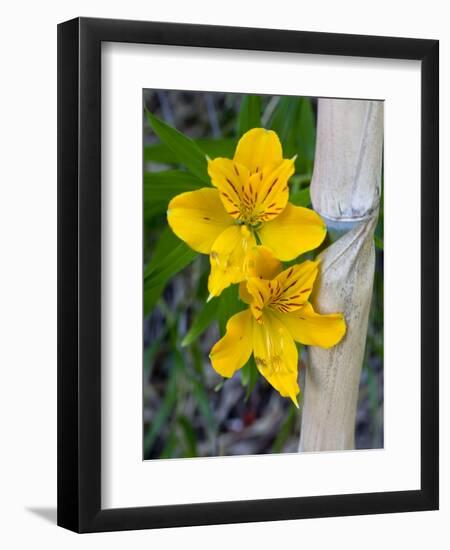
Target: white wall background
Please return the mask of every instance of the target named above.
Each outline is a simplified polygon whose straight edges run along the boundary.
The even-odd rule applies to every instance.
[[[450,18],[444,0],[404,1],[378,0],[372,4],[355,0],[294,2],[287,0],[218,0],[175,0],[139,2],[134,0],[67,0],[58,4],[47,1],[6,3],[2,9],[0,112],[1,157],[0,168],[0,335],[0,545],[4,548],[25,548],[38,545],[48,548],[96,548],[100,545],[112,548],[214,548],[245,547],[272,548],[280,544],[314,548],[379,549],[401,545],[410,549],[429,547],[435,549],[448,548],[450,540],[450,408],[448,394],[450,383],[449,322],[450,294],[445,281],[450,280],[449,156],[450,144]],[[56,485],[56,24],[79,15],[103,17],[297,29],[304,30],[432,38],[441,40],[441,295],[441,511],[435,512],[204,527],[79,536],[55,527]]]

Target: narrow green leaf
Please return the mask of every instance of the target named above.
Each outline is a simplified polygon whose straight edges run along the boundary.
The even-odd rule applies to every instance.
[[[153,288],[166,283],[167,281],[177,273],[189,265],[196,257],[197,253],[188,247],[185,243],[180,241],[178,245],[167,254],[148,276],[144,276],[144,288],[147,289]]]
[[[169,279],[188,265],[193,261],[197,254],[184,243],[175,236],[168,226],[162,232],[152,254],[149,262],[144,270],[144,315],[148,315],[160,297]]]
[[[161,216],[159,217],[165,216],[167,209],[167,201],[151,200],[147,200],[144,194],[144,221],[146,224],[153,223],[156,216]]]
[[[368,395],[370,406],[372,419],[376,418],[379,405],[378,394],[378,388],[377,379],[372,369],[368,363],[366,369],[367,375],[367,379]]]
[[[200,349],[197,342],[192,342],[190,349],[192,357],[192,366],[195,372],[195,375],[198,375],[201,380],[204,381],[204,371],[203,367],[204,355],[204,351]],[[183,345],[181,342],[180,346],[182,347]]]
[[[188,172],[179,170],[170,170],[158,172],[149,172],[144,174],[144,220],[147,222],[153,221],[152,218],[166,214],[168,203],[175,196],[181,193],[201,188],[205,186],[204,182],[200,181],[199,179]]]
[[[204,138],[200,139],[192,140],[194,143],[203,153],[211,158],[222,157],[231,158],[233,157],[236,145],[236,140],[229,138],[220,138],[218,139]],[[177,155],[164,143],[156,143],[158,144],[146,145],[144,148],[144,161],[169,165],[176,165],[180,163]]]
[[[178,423],[183,433],[185,442],[186,452],[186,457],[190,457],[189,458],[198,456],[196,441],[196,435],[191,423],[185,415],[180,415],[178,418]]]
[[[144,162],[146,163],[153,162],[151,163],[170,165],[179,165],[180,163],[176,154],[164,143],[159,142],[153,144],[144,146]]]
[[[231,285],[231,286],[222,291],[222,292],[218,299],[219,303],[217,317],[218,315],[219,327],[222,337],[225,334],[227,321],[236,313],[243,310],[246,306],[246,304],[239,300],[238,293],[239,285]]]
[[[147,377],[151,376],[153,366],[155,357],[161,348],[161,342],[167,332],[167,325],[162,330],[160,335],[152,341],[144,351],[143,354],[143,365],[144,375]]]
[[[207,425],[210,435],[214,435],[217,431],[217,423],[215,419],[213,410],[203,383],[196,379],[197,378],[191,377],[191,383],[194,395],[198,404],[199,410]]]
[[[182,341],[181,345],[184,347],[189,345],[197,339],[210,325],[215,318],[216,320],[219,303],[219,299],[213,299],[209,302],[205,303],[205,304],[198,314],[195,320],[191,326],[188,332]]]
[[[270,128],[274,130],[278,135],[283,145],[283,155],[285,158],[294,156],[294,155],[299,153],[296,146],[297,145],[296,134],[296,125],[301,103],[301,98],[284,96],[286,97],[281,97],[272,115],[270,123]]]
[[[244,387],[248,385],[250,377],[250,371],[249,364],[248,362],[240,369],[239,373],[241,378],[241,383]]]
[[[177,448],[177,444],[179,439],[175,426],[171,431],[167,438],[166,442],[160,455],[159,458],[163,459],[166,458],[172,458],[176,456],[175,452]]]
[[[312,105],[312,102],[310,98],[303,98],[300,113],[300,141],[302,144],[308,159],[314,159],[316,135],[316,127],[315,118]]]
[[[312,171],[315,149],[316,134],[315,121],[312,105],[310,98],[303,98],[301,104],[297,123],[298,127],[298,132],[297,141],[299,148],[299,153],[298,161],[296,164],[299,171],[304,173]]]
[[[187,172],[179,170],[168,170],[157,172],[148,172],[144,174],[144,205],[146,201],[163,201],[167,203],[176,195],[184,192],[198,189],[205,186],[204,183],[195,176]]]
[[[153,248],[150,260],[144,271],[144,278],[148,277],[154,270],[158,268],[159,263],[167,256],[168,251],[172,250],[181,242],[178,238],[167,225],[161,232],[157,241]]]
[[[185,368],[185,362],[183,356],[177,347],[174,352],[174,356],[179,368],[184,368],[191,384],[192,390],[200,412],[206,423],[208,429],[211,436],[215,434],[217,430],[217,426],[213,410],[206,391],[204,383],[199,380],[192,372]]]
[[[168,379],[166,392],[162,403],[155,415],[144,438],[144,456],[148,455],[158,436],[166,420],[169,416],[175,406],[177,398],[177,387],[176,383],[177,379],[176,374],[177,368],[172,368]]]
[[[168,226],[162,232],[160,237],[156,245],[152,256],[144,271],[144,284],[145,288],[152,288],[161,284],[165,284],[167,280],[192,262],[197,253],[176,237]]]
[[[149,315],[161,296],[165,287],[165,283],[151,288],[144,289],[144,316]]]
[[[245,95],[242,100],[237,122],[238,126],[237,131],[240,138],[244,133],[253,128],[261,126],[261,97],[257,95]]]
[[[308,207],[311,205],[310,192],[310,188],[306,186],[306,188],[296,192],[290,194],[289,198],[289,202],[297,206]]]
[[[207,172],[207,165],[205,153],[198,147],[195,142],[153,115],[148,111],[146,111],[148,121],[151,126],[162,142],[166,144],[176,157],[179,163],[183,164],[191,173],[195,175],[210,186],[210,179]]]
[[[152,218],[166,214],[169,201],[175,196],[188,191],[193,191],[206,185],[195,176],[183,170],[165,170],[161,172],[146,172],[144,175],[144,220],[148,223],[153,222]]]
[[[382,239],[376,235],[374,235],[375,245],[379,250],[384,250],[384,243]]]
[[[254,359],[253,354],[247,363],[242,370],[246,368],[246,382],[245,386],[247,387],[245,396],[244,401],[247,402],[255,386],[258,379],[258,371]]]
[[[290,181],[291,185],[294,184],[295,186],[302,187],[306,184],[307,185],[309,185],[311,181],[312,177],[312,173],[306,173],[302,174],[297,174],[291,177]]]
[[[276,437],[272,447],[272,453],[278,453],[282,452],[283,448],[289,437],[291,433],[294,423],[296,414],[296,410],[294,407],[290,407],[287,416],[279,430]]]
[[[314,115],[310,98],[292,97],[281,97],[275,109],[270,122],[270,126],[279,136],[283,146],[283,156],[289,158],[297,154],[296,167],[296,171],[302,173],[308,173],[312,171],[315,147],[315,122]]]
[[[237,142],[234,138],[221,138],[217,139],[199,139],[194,141],[198,146],[208,157],[213,158],[220,157],[233,158]]]

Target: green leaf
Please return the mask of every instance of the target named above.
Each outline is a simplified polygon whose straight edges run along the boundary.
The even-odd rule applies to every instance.
[[[177,432],[174,426],[167,438],[166,442],[160,455],[159,458],[163,459],[166,458],[172,458],[177,455],[175,455],[175,451],[176,451],[179,438]]]
[[[206,423],[210,435],[212,436],[217,432],[217,427],[213,411],[203,382],[199,380],[192,372],[186,369],[186,373],[191,384],[192,390],[200,412]],[[185,362],[183,356],[177,347],[174,352],[175,361],[180,369],[185,369]]]
[[[155,217],[165,215],[167,210],[167,201],[147,201],[144,194],[144,221],[146,224],[153,223]]]
[[[205,186],[204,182],[200,181],[199,179],[188,172],[179,170],[169,170],[158,172],[149,172],[144,174],[144,218],[147,223],[158,215],[165,214],[167,210],[167,206],[170,200],[175,196],[181,193],[201,188]]]
[[[270,126],[279,136],[283,146],[283,157],[290,158],[296,154],[298,155],[296,162],[296,171],[302,173],[311,173],[315,148],[315,123],[311,100],[309,98],[289,97],[281,97],[271,117]]]
[[[247,387],[246,393],[244,401],[247,402],[255,386],[258,379],[258,371],[254,359],[253,354],[249,360],[246,364],[241,370],[243,377],[243,385]]]
[[[299,153],[296,146],[297,145],[296,126],[297,121],[300,108],[301,98],[284,96],[286,97],[281,97],[272,115],[270,123],[270,128],[278,134],[283,146],[283,155],[285,158],[294,156],[294,155]]]
[[[192,366],[195,372],[195,375],[199,377],[204,382],[204,370],[203,368],[204,354],[203,350],[201,350],[196,342],[193,342],[190,349],[192,356]]]
[[[166,227],[162,232],[151,257],[150,261],[144,270],[144,315],[148,314],[154,306],[162,293],[169,279],[188,265],[195,259],[197,253],[191,249],[174,235],[170,228]]]
[[[299,152],[300,152],[297,165],[299,171],[303,173],[310,172],[312,171],[315,149],[316,134],[315,121],[311,100],[308,98],[303,98],[300,109],[298,121],[298,133],[299,131],[297,142],[299,146]]]
[[[157,172],[148,172],[144,174],[144,205],[146,201],[161,201],[168,202],[176,195],[184,192],[198,189],[204,187],[204,183],[195,176],[187,172],[179,170],[168,170]]]
[[[233,158],[237,142],[234,138],[227,138],[211,139],[201,139],[195,140],[195,142],[201,150],[205,152],[208,157],[213,158],[220,157]]]
[[[310,188],[306,186],[306,188],[296,192],[290,194],[289,198],[289,202],[297,206],[308,207],[311,205],[310,192]]]
[[[376,235],[374,235],[375,245],[379,250],[383,250],[384,248],[384,244],[383,239],[382,239]]]
[[[197,253],[176,237],[168,226],[162,232],[149,263],[144,270],[144,288],[152,288],[164,283],[170,278],[192,262]]]
[[[297,174],[291,177],[290,182],[296,186],[300,187],[300,188],[311,183],[312,175],[311,173],[307,173],[303,174]]]
[[[196,257],[197,253],[188,247],[185,243],[180,241],[178,245],[169,252],[167,254],[151,272],[151,273],[144,277],[144,288],[147,289],[153,288],[166,283],[170,278],[189,265]]]
[[[144,316],[149,315],[161,296],[165,288],[165,284],[161,284],[151,288],[144,289],[144,300],[143,298],[144,306]]]
[[[161,334],[150,343],[143,353],[143,364],[144,376],[149,377],[151,376],[155,358],[158,352],[161,348],[161,342],[167,332],[167,325],[165,325],[161,332]]]
[[[197,448],[196,443],[196,435],[191,423],[185,415],[180,415],[178,418],[178,423],[183,433],[185,442],[186,452],[185,456],[190,458],[198,456]]]
[[[289,409],[287,416],[279,430],[276,437],[272,447],[272,453],[278,453],[282,452],[283,448],[289,437],[292,431],[296,415],[296,410],[292,405]]]
[[[179,162],[185,166],[191,173],[195,175],[206,184],[210,185],[210,179],[207,172],[207,163],[205,154],[198,146],[195,142],[153,115],[148,111],[146,111],[148,122],[161,140],[174,154]]]
[[[179,239],[168,226],[166,226],[161,232],[157,241],[153,248],[150,260],[144,271],[144,277],[146,277],[156,269],[161,261],[166,257],[168,251],[172,250],[174,248],[180,243]]]
[[[197,339],[210,325],[213,320],[216,319],[219,303],[219,299],[213,299],[209,302],[205,303],[204,307],[201,309],[186,335],[182,341],[181,345],[184,347],[189,345]]]
[[[148,455],[158,436],[166,420],[169,416],[174,408],[177,400],[177,375],[177,370],[174,366],[170,372],[165,395],[162,403],[155,415],[144,438],[144,456]]]
[[[239,285],[232,285],[223,290],[221,294],[218,298],[219,303],[218,312],[219,329],[222,336],[225,334],[227,321],[236,313],[246,308],[246,304],[239,300],[238,293]]]
[[[194,396],[197,402],[200,412],[206,423],[209,432],[212,437],[217,431],[217,424],[215,419],[213,410],[203,383],[202,383],[194,377],[191,377],[191,383],[193,391]]]
[[[261,126],[261,97],[257,95],[245,95],[242,100],[237,123],[238,125],[237,132],[240,138],[244,133],[253,128]]]
[[[203,138],[201,139],[192,140],[197,147],[206,155],[211,158],[221,157],[232,158],[234,154],[236,143],[236,139],[226,138],[213,139],[209,138]],[[150,162],[171,165],[176,165],[180,163],[177,155],[164,143],[156,143],[158,144],[146,145],[144,148],[144,162]]]

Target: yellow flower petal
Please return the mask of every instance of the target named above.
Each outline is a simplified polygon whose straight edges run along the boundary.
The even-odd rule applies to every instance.
[[[242,214],[244,197],[244,191],[249,184],[249,173],[247,168],[226,158],[217,158],[208,162],[208,173],[214,186],[218,188],[223,205],[227,212],[235,219],[240,219]]]
[[[258,167],[258,171],[251,175],[246,167],[232,160],[224,158],[217,158],[208,162],[208,172],[214,186],[217,187],[224,207],[233,218],[253,224],[268,221],[279,215],[286,206],[289,194],[288,185],[288,180],[294,172],[294,159],[283,160],[277,165],[272,165],[262,168]]]
[[[244,311],[236,314],[229,319],[227,323],[225,336],[218,341],[213,347],[210,353],[210,357],[213,367],[221,376],[229,378],[239,369],[244,366],[250,357],[252,350],[252,318],[248,309]]]
[[[251,173],[258,171],[269,165],[276,165],[282,162],[282,148],[281,143],[277,135],[274,131],[261,128],[253,128],[244,134],[239,141],[234,156],[234,161],[242,165],[246,166]]]
[[[258,233],[262,243],[273,251],[276,257],[283,261],[288,261],[293,259],[303,253],[318,247],[324,239],[326,234],[326,225],[320,216],[312,210],[306,208],[295,206],[289,203],[280,215],[274,219],[263,224]]]
[[[282,312],[294,311],[303,305],[309,297],[312,291],[314,282],[318,273],[319,262],[307,260],[299,264],[294,265],[277,275],[275,279],[279,284],[281,288],[279,296],[272,298],[271,307]]]
[[[247,283],[246,281],[242,281],[239,285],[239,297],[243,302],[247,304],[251,304],[252,300],[252,295],[248,292],[247,287]]]
[[[271,250],[263,246],[256,246],[251,248],[247,254],[245,262],[245,268],[246,278],[255,277],[265,279],[272,279],[282,271],[282,264],[273,254]],[[253,296],[247,291],[246,281],[242,281],[239,290],[241,300],[250,305]]]
[[[303,344],[308,345],[319,346],[325,348],[329,348],[337,344],[343,337],[346,331],[346,324],[343,315],[339,313],[321,315],[315,312],[311,304],[308,301],[302,308],[294,312],[282,315],[277,314],[279,319],[285,324],[294,339]]]
[[[268,308],[283,314],[300,309],[311,294],[314,281],[317,275],[319,262],[308,261],[290,267],[279,274],[271,280],[267,280],[254,277],[248,278],[247,283],[247,290],[251,297],[249,301],[252,312],[258,322],[261,320],[263,308]]]
[[[283,160],[276,168],[270,170],[264,169],[260,172],[260,176],[256,175],[252,176],[251,181],[256,189],[256,202],[254,208],[255,213],[259,221],[266,222],[271,220],[276,217],[283,211],[287,204],[289,195],[288,180],[294,174],[295,168],[294,163],[296,158]]]
[[[232,217],[253,226],[272,220],[280,214],[286,206],[289,194],[288,181],[294,172],[295,159],[283,159],[281,144],[275,132],[266,130],[262,128],[255,128],[246,133],[239,141],[233,161],[226,158],[217,158],[213,160],[208,160],[208,173],[214,186],[218,188],[224,207]]]
[[[294,403],[298,408],[297,396],[300,390],[297,382],[298,374],[298,355],[295,343],[291,335],[285,326],[276,316],[271,313],[264,313],[262,323],[253,322],[253,351],[257,367],[259,371],[274,388],[284,397],[290,397]]]
[[[257,244],[254,235],[245,226],[233,225],[221,233],[212,246],[210,256],[211,271],[208,281],[208,289],[211,296],[218,296],[226,288],[231,284],[238,283],[245,279],[245,272],[244,267],[246,255],[249,249]]]
[[[254,277],[247,279],[247,289],[251,297],[250,306],[252,313],[258,322],[262,322],[263,309],[266,307],[270,307],[271,300],[274,295],[278,295],[281,291],[280,285],[274,280],[271,281]]]
[[[228,215],[222,204],[217,189],[202,188],[197,190],[180,194],[173,198],[168,205],[167,217],[169,225],[175,234],[197,252],[209,254],[213,244],[221,233],[233,223],[233,219]]]
[[[264,279],[272,279],[282,271],[282,263],[277,259],[269,248],[260,245],[252,248],[248,251],[246,259],[246,272],[248,277],[258,277]]]

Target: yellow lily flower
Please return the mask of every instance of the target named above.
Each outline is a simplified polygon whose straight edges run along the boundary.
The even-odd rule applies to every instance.
[[[326,226],[320,216],[312,210],[288,203],[288,180],[293,175],[295,159],[283,159],[281,144],[276,132],[262,128],[254,128],[245,133],[239,141],[233,159],[222,158],[208,159],[208,173],[215,188],[203,188],[176,196],[169,203],[167,215],[169,225],[177,236],[198,252],[210,255],[211,271],[208,282],[208,288],[211,296],[217,296],[229,285],[244,280],[244,262],[247,252],[257,244],[261,243],[270,248],[278,259],[288,261],[321,245],[326,233]]]
[[[289,397],[298,408],[297,396],[300,390],[298,384],[298,354],[295,342],[327,348],[334,346],[344,337],[346,325],[342,314],[336,313],[323,315],[316,313],[308,300],[318,272],[319,262],[307,261],[290,267],[282,271],[282,266],[267,247],[259,246],[248,252],[245,263],[248,279],[240,284],[240,298],[249,304],[249,308],[232,316],[227,323],[226,334],[213,347],[210,356],[213,368],[223,377],[229,378],[248,361],[252,353],[258,370],[275,389],[284,397]]]

